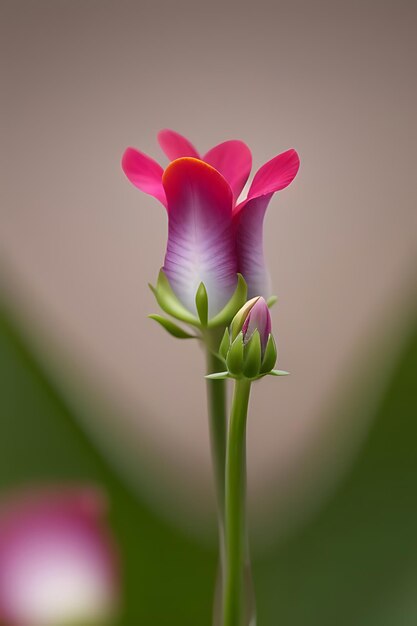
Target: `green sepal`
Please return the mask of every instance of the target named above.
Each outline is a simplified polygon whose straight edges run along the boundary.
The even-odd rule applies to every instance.
[[[225,361],[226,361],[227,354],[229,350],[230,344],[230,337],[228,328],[226,328],[224,332],[223,337],[220,344],[218,352],[219,356]]]
[[[239,376],[242,372],[243,368],[244,352],[244,348],[243,335],[241,331],[231,345],[226,358],[226,363],[229,373],[235,376]]]
[[[229,374],[226,370],[225,372],[221,372],[209,374],[205,376],[206,379],[213,380],[223,380],[229,378]]]
[[[209,321],[208,325],[209,329],[218,326],[225,326],[229,325],[233,317],[240,308],[245,304],[247,297],[247,285],[245,280],[239,272],[237,275],[237,286],[231,298],[222,310]]]
[[[291,373],[281,370],[272,370],[270,371],[265,373],[261,373],[257,376],[252,379],[253,380],[259,380],[269,375],[277,377],[278,376],[285,376],[290,374]]]
[[[200,321],[202,326],[205,327],[207,326],[208,318],[208,297],[206,288],[203,282],[201,282],[198,288],[196,293],[195,300],[197,310]]]
[[[260,371],[263,373],[267,373],[271,371],[275,365],[277,358],[277,351],[275,342],[274,338],[272,334],[270,334],[267,343]]]
[[[173,317],[182,321],[198,327],[200,326],[199,320],[189,311],[184,306],[179,300],[173,291],[167,278],[163,270],[161,269],[158,276],[156,287],[149,285],[160,307],[167,313]]]
[[[187,332],[170,320],[160,315],[156,314],[151,314],[147,317],[154,320],[159,324],[171,335],[176,338],[182,339],[197,338],[196,335],[193,335]]]
[[[257,328],[253,333],[250,339],[245,347],[244,354],[244,365],[243,372],[246,378],[254,378],[259,375],[260,371],[261,363],[261,346],[260,335]]]
[[[285,376],[290,374],[289,372],[281,370],[271,370],[271,371],[267,373],[267,375],[278,376]]]
[[[244,303],[233,318],[230,329],[231,331],[231,339],[233,342],[241,330],[248,315],[250,311],[259,299],[259,296],[257,296]]]
[[[274,295],[271,295],[267,300],[267,304],[268,308],[272,308],[278,300],[278,296]]]

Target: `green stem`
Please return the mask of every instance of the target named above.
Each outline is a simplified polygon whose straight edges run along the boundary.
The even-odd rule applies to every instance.
[[[222,380],[207,380],[207,390],[211,451],[215,483],[216,497],[218,516],[218,524],[220,555],[220,566],[223,572],[225,543],[224,532],[225,498],[225,469],[227,426],[226,401],[226,381]],[[208,350],[207,355],[207,373],[220,372],[223,366],[219,359]]]
[[[241,626],[244,614],[244,599],[243,595],[246,542],[246,507],[245,503],[246,489],[246,423],[251,384],[249,380],[244,378],[236,380],[231,411],[226,455],[225,502],[226,572],[224,595],[223,626]]]

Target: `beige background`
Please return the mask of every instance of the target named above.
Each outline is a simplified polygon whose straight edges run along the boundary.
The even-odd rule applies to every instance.
[[[266,248],[275,290],[280,299],[273,315],[282,368],[293,372],[287,380],[267,380],[255,390],[249,433],[250,490],[258,505],[292,494],[294,478],[306,482],[299,459],[315,445],[316,435],[329,418],[330,400],[368,356],[371,341],[394,326],[399,337],[413,284],[416,257],[415,162],[416,128],[416,12],[411,2],[248,2],[217,4],[212,2],[40,1],[1,1],[2,116],[0,253],[4,281],[43,348],[66,355],[64,361],[89,388],[97,389],[117,415],[116,432],[129,434],[129,446],[158,461],[160,471],[174,482],[172,492],[203,511],[210,480],[207,428],[202,403],[202,356],[195,345],[173,341],[145,317],[157,308],[145,284],[155,279],[164,255],[166,220],[163,207],[128,184],[119,167],[124,147],[134,145],[165,163],[154,138],[159,128],[170,127],[184,133],[203,150],[227,138],[242,138],[253,150],[255,168],[289,146],[299,150],[302,166],[295,183],[272,200],[266,222]],[[343,416],[331,413],[332,430],[343,432]],[[120,445],[114,448],[124,459],[131,458]]]

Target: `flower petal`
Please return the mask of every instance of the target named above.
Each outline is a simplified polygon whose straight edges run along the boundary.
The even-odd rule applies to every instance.
[[[166,206],[166,198],[162,183],[163,168],[155,161],[150,157],[143,153],[129,146],[124,153],[122,159],[122,167],[124,172],[131,183],[142,191],[153,196]]]
[[[275,192],[285,188],[292,182],[298,172],[300,161],[297,153],[293,148],[275,157],[266,163],[259,169],[254,178],[248,193],[248,199]]]
[[[237,279],[237,265],[232,224],[232,192],[227,182],[214,168],[200,160],[192,158],[181,158],[170,164],[164,173],[163,181],[168,203],[169,227],[168,239],[164,270],[175,293],[185,306],[194,313],[196,312],[195,298],[198,287],[202,281],[207,289],[208,296],[209,318],[219,312],[233,294]]]
[[[248,285],[248,298],[260,295],[266,298],[270,295],[270,278],[266,267],[263,250],[263,223],[266,210],[274,193],[288,186],[297,174],[300,164],[298,154],[293,148],[273,158],[262,166],[256,174],[249,190],[248,197],[234,209],[234,224],[235,228],[238,263],[238,270],[244,277]]]
[[[244,202],[240,205],[239,210],[234,216],[234,220],[238,266],[238,270],[244,277],[248,286],[248,299],[257,296],[262,296],[266,299],[270,294],[270,281],[269,274],[266,267],[263,250],[263,223],[266,210],[273,193],[251,199]]]
[[[174,131],[169,129],[163,129],[158,134],[158,141],[162,149],[166,155],[171,161],[183,157],[201,158],[199,154],[193,145],[185,137]]]
[[[210,150],[203,156],[203,160],[219,171],[229,183],[233,192],[235,202],[241,193],[250,173],[252,165],[252,156],[250,151],[246,144],[239,140],[228,140],[216,146]]]

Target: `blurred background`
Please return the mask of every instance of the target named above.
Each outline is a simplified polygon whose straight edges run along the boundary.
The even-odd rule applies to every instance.
[[[409,625],[417,623],[417,358],[415,116],[416,8],[412,2],[257,2],[221,3],[108,0],[2,0],[0,6],[2,109],[0,237],[0,485],[3,494],[33,485],[94,484],[107,495],[109,525],[120,553],[122,583],[120,625],[209,625],[216,566],[215,516],[204,393],[204,358],[195,344],[175,342],[146,316],[158,310],[146,283],[155,281],[165,252],[166,217],[161,205],[128,184],[119,162],[126,146],[134,146],[166,165],[155,137],[166,126],[184,134],[203,152],[224,139],[241,138],[252,148],[255,169],[280,152],[294,146],[301,156],[301,169],[292,186],[273,197],[266,220],[265,249],[278,302],[272,312],[281,368],[292,372],[286,379],[268,379],[254,389],[248,436],[249,503],[260,626]],[[164,374],[155,369],[155,355],[165,360]]]

